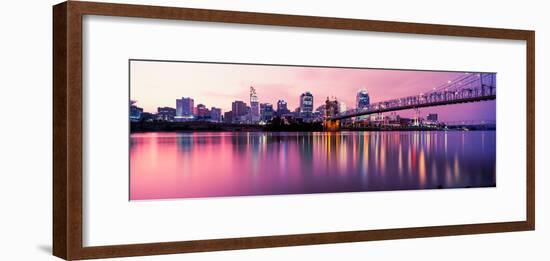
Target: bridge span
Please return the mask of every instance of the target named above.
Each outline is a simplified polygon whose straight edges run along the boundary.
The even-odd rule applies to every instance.
[[[366,115],[395,111],[420,108],[474,102],[478,102],[492,100],[496,99],[496,73],[465,73],[465,74],[453,80],[418,95],[410,96],[373,103],[363,108],[359,108],[345,111],[334,115],[327,115],[325,121],[331,121],[334,123],[325,123],[333,126],[335,121]]]

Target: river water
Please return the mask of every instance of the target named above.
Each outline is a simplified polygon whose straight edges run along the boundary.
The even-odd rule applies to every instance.
[[[163,132],[133,133],[130,137],[130,199],[135,200],[260,195],[402,190],[445,188],[496,187],[496,131],[390,131],[370,132],[214,132],[174,133]]]

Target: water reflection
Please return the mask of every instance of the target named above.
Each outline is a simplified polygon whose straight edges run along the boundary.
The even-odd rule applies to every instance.
[[[140,133],[131,135],[130,148],[130,196],[131,200],[200,197],[287,194],[339,192],[475,187],[495,186],[495,131],[473,131],[469,132],[361,132],[277,133],[254,132],[248,133],[237,132],[159,133]]]

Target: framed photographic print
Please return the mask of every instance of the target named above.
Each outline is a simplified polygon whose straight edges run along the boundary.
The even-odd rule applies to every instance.
[[[534,123],[534,36],[534,31],[227,11],[70,1],[54,6],[54,62],[53,255],[69,260],[349,242],[535,230]]]

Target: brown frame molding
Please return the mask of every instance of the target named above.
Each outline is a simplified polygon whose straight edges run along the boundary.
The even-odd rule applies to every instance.
[[[181,8],[69,1],[53,6],[53,255],[69,260],[164,254],[272,247],[397,239],[474,234],[535,230],[535,31],[427,24],[335,18],[258,13]],[[83,247],[82,216],[82,38],[82,19],[84,15],[98,15],[198,21],[319,28],[452,36],[521,40],[526,41],[527,67],[527,123],[527,165],[526,172],[527,184],[526,221],[492,223],[355,231],[221,239],[89,247]]]

